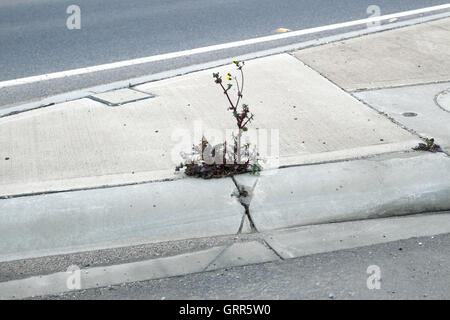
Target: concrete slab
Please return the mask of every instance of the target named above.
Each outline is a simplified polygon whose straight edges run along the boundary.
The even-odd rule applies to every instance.
[[[370,35],[302,50],[296,52],[295,56],[345,89],[351,91],[370,88],[380,88],[450,80],[450,18]]]
[[[102,93],[92,95],[91,98],[110,105],[115,106],[150,98],[155,96],[150,94],[142,92],[132,89],[125,88],[123,89],[113,90],[113,91]]]
[[[20,299],[35,296],[55,294],[71,291],[76,288],[73,284],[79,284],[79,289],[85,289],[103,287],[116,284],[164,278],[200,272],[204,271],[207,266],[223,251],[224,247],[216,247],[206,250],[164,258],[136,262],[102,267],[89,268],[72,272],[60,272],[52,274],[5,282],[0,282],[0,299]],[[72,284],[71,279],[75,279]]]
[[[450,151],[450,108],[446,109],[450,104],[450,82],[445,83],[430,85],[421,85],[408,87],[373,90],[355,93],[356,96],[378,110],[386,114],[405,126],[415,131],[423,137],[435,138],[437,144],[441,145],[444,150]]]
[[[416,143],[415,137],[401,130],[383,117],[364,106],[313,70],[286,54],[282,54],[255,60],[248,61],[246,65],[244,101],[249,104],[256,118],[250,127],[257,130],[248,134],[257,134],[257,144],[268,145],[267,150],[260,150],[262,154],[267,153],[269,157],[279,152],[279,164],[284,165],[319,162],[408,149],[410,145]],[[199,119],[201,113],[205,129],[227,130],[235,127],[227,112],[227,102],[222,93],[212,82],[211,69],[200,72],[139,86],[139,90],[151,92],[157,95],[157,102],[170,109],[183,110],[188,105],[192,109],[195,119]],[[223,75],[230,70],[233,74],[234,67],[227,66],[215,69]],[[218,109],[211,113],[211,100]],[[193,95],[194,87],[198,91]]]
[[[429,214],[418,216],[394,218],[338,223],[321,225],[308,226],[275,233],[265,236],[265,239],[276,252],[286,259],[325,252],[329,252],[366,246],[381,243],[385,243],[415,237],[433,236],[450,232],[450,213],[444,213],[442,214]]]
[[[233,65],[138,86],[139,90],[156,94],[155,98],[130,103],[122,108],[112,108],[90,99],[82,99],[7,117],[0,118],[0,196],[63,190],[175,178],[172,169],[182,161],[180,151],[188,152],[194,143],[198,143],[203,132],[210,140],[223,141],[235,126],[223,94],[212,79],[212,71],[234,71]],[[247,134],[258,147],[262,156],[272,161],[265,167],[339,160],[395,151],[407,150],[418,143],[418,139],[342,90],[290,55],[283,54],[249,61],[246,66],[246,86],[244,100],[255,114],[255,120]]]
[[[261,263],[279,260],[279,257],[271,250],[262,244],[255,241],[250,242],[236,243],[225,249],[221,254],[217,256],[215,260],[208,266],[206,270],[213,270],[236,266],[248,265],[257,263]]]
[[[371,218],[445,210],[450,210],[450,158],[444,154],[418,153],[414,153],[375,157],[371,159],[288,168],[279,170],[274,175],[264,171],[258,179],[252,197],[249,210],[257,229],[263,231],[305,225]],[[248,180],[241,183],[248,185],[253,184]],[[242,178],[237,175],[236,179],[239,184]]]
[[[186,179],[170,182],[160,182],[113,188],[99,189],[24,197],[0,200],[0,261],[13,260],[75,252],[135,245],[145,243],[233,234],[238,232],[244,214],[244,209],[235,197],[230,197],[236,187],[230,179],[210,180],[206,181],[198,179]],[[249,228],[245,226],[243,232],[248,232]]]
[[[113,108],[89,99],[81,99],[0,119],[0,196],[84,188],[174,178],[174,166],[170,159],[170,145],[165,144],[170,138],[171,130],[162,125],[161,116],[153,112],[146,104],[153,99],[140,101],[141,110],[134,104],[130,104],[125,108]],[[141,114],[142,108],[149,112],[145,115]]]

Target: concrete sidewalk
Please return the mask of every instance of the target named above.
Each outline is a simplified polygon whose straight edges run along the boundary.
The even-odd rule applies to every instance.
[[[357,91],[361,90],[450,81],[450,19],[447,18],[396,30],[374,34],[298,51],[294,55],[344,89],[350,91]]]
[[[0,118],[0,260],[6,260],[152,242],[265,230],[303,225],[450,209],[450,158],[444,153],[412,152],[413,147],[430,135],[441,141],[445,152],[450,145],[447,109],[434,106],[433,94],[422,97],[423,109],[418,109],[415,87],[401,88],[406,92],[362,90],[368,88],[399,86],[435,81],[443,82],[429,92],[446,93],[450,64],[448,57],[450,18],[304,50],[248,61],[245,68],[246,82],[244,101],[255,115],[249,134],[268,162],[260,178],[239,175],[237,184],[250,192],[248,198],[236,197],[237,187],[231,179],[205,181],[174,174],[174,167],[181,162],[180,151],[187,151],[204,136],[222,141],[234,127],[223,92],[213,83],[212,72],[233,72],[233,65],[203,71]],[[402,114],[415,110],[419,116],[412,122]],[[248,218],[252,218],[257,230],[250,229]],[[411,66],[421,65],[419,72]],[[439,100],[444,106],[445,98]]]
[[[227,109],[227,102],[219,87],[213,82],[212,71],[233,72],[233,66],[229,66],[200,72],[139,86],[133,89],[153,94],[157,97],[112,107],[91,99],[83,99],[18,114],[0,119],[0,196],[9,196],[125,184],[175,178],[174,169],[183,159],[178,155],[182,151],[189,152],[193,144],[199,142],[203,131],[207,138],[224,136],[226,131],[234,129],[233,117]],[[389,152],[407,151],[420,142],[418,138],[394,124],[383,116],[372,110],[290,55],[283,54],[247,62],[246,75],[245,103],[249,104],[255,115],[251,128],[258,144],[267,145],[267,153],[262,150],[263,157],[273,157],[282,165],[295,165],[349,159]],[[95,97],[117,102],[123,97],[123,90]],[[131,101],[137,97],[129,89]]]
[[[332,81],[349,92],[362,101],[406,128],[422,137],[434,137],[437,143],[446,150],[450,150],[450,101],[448,92],[450,92],[450,19],[447,18],[394,31],[375,34],[300,51],[294,53],[294,55]]]

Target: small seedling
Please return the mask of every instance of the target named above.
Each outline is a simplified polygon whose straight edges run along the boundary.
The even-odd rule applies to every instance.
[[[240,80],[235,76],[228,72],[225,81],[219,73],[213,73],[214,82],[220,86],[229,104],[228,110],[231,112],[236,121],[237,131],[237,135],[233,134],[233,143],[230,147],[226,141],[213,147],[204,136],[200,144],[192,147],[192,152],[189,154],[182,153],[185,162],[176,167],[175,171],[180,171],[183,167],[185,174],[207,179],[212,178],[226,177],[247,172],[254,174],[258,173],[263,169],[259,162],[259,156],[254,147],[252,151],[249,143],[242,144],[242,138],[244,133],[248,131],[248,126],[254,118],[247,104],[242,103],[244,87],[244,72],[243,74],[244,61],[233,60],[234,63],[240,76]],[[230,89],[236,84],[237,92],[237,97],[233,100],[230,94]]]
[[[419,145],[418,146],[413,148],[414,150],[419,151],[439,152],[442,152],[442,150],[440,146],[436,144],[434,138],[429,138],[431,139],[426,138],[425,141],[425,143],[419,143]]]

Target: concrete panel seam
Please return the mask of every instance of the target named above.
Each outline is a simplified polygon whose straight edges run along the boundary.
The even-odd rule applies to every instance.
[[[262,240],[262,241],[265,246],[270,250],[281,260],[285,260],[285,258],[283,258],[283,256],[276,251],[263,237]]]
[[[221,252],[214,258],[208,263],[202,271],[202,272],[206,272],[211,265],[213,264],[234,244],[230,244],[226,246],[225,246]]]
[[[235,185],[237,189],[238,193],[237,195],[239,203],[244,207],[245,211],[245,215],[247,218],[249,222],[251,230],[252,233],[257,232],[259,232],[252,218],[250,211],[250,204],[253,192],[255,188],[258,181],[258,178],[253,185],[250,190],[246,190],[245,186],[238,184],[233,175],[231,178]],[[240,232],[242,230],[241,228],[243,224],[244,219],[240,228]]]

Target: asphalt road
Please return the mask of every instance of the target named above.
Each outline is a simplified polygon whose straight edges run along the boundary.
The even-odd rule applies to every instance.
[[[0,5],[0,81],[7,80],[142,57],[273,34],[277,28],[282,27],[296,30],[369,17],[366,11],[369,5],[374,4],[373,0],[283,0],[279,1],[265,0],[120,0],[1,0]],[[447,0],[378,0],[374,2],[381,8],[381,15],[448,3]],[[81,9],[81,30],[69,30],[66,26],[66,21],[69,16],[66,12],[67,6],[77,4]]]
[[[46,299],[177,299],[185,300],[220,299],[346,299],[450,299],[450,234],[431,237],[415,238],[365,247],[308,256],[284,261],[246,266],[165,279],[139,282],[44,297]],[[367,282],[368,277],[367,268],[375,265],[379,267],[380,275],[379,289],[368,289]]]

